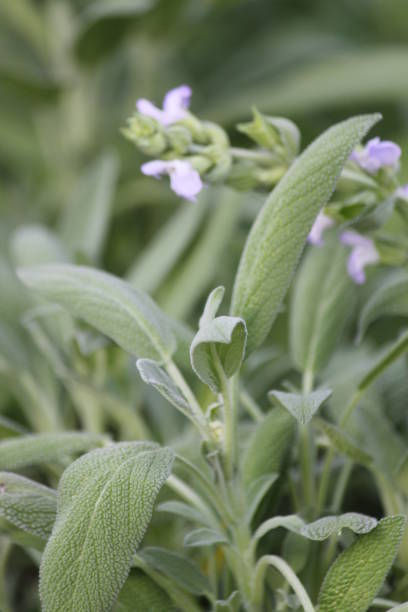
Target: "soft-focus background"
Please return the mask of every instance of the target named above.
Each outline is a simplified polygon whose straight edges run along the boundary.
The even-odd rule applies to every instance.
[[[385,119],[375,128],[378,136],[397,141],[403,150],[402,165],[408,181],[408,0],[99,0],[0,0],[0,412],[31,432],[78,428],[111,432],[116,439],[148,437],[174,444],[184,424],[162,400],[139,383],[133,362],[119,350],[101,345],[100,338],[79,325],[75,332],[67,326],[61,339],[49,320],[36,326],[44,313],[33,314],[20,325],[28,300],[9,267],[52,260],[92,264],[124,277],[153,295],[166,312],[195,326],[207,292],[221,282],[230,293],[236,266],[248,228],[265,196],[242,195],[208,187],[198,206],[178,200],[165,182],[143,177],[138,167],[145,160],[119,132],[140,96],[159,104],[166,90],[186,82],[193,87],[192,111],[201,118],[217,121],[229,130],[233,142],[244,142],[233,125],[249,117],[252,103],[268,113],[290,117],[300,126],[304,145],[337,120],[362,112],[380,111]],[[382,435],[385,449],[379,460],[391,469],[406,456],[406,369],[399,364],[375,398],[378,437],[372,433],[371,446],[376,452]],[[246,368],[250,392],[263,403],[270,385],[292,374],[287,349],[285,314],[273,331],[274,341]],[[13,548],[6,576],[7,589],[0,583],[0,609],[6,611],[5,590],[17,610],[38,610],[36,558]],[[336,355],[328,374],[337,390],[333,410],[343,405],[354,373],[364,369],[369,349],[352,347]],[[358,469],[344,507],[379,516],[384,511],[372,481]],[[153,538],[176,549],[182,539],[175,533],[172,542],[163,519],[156,519]],[[373,344],[396,337],[397,323],[378,324],[371,336]],[[9,555],[8,540],[0,538],[1,563]],[[408,568],[408,545],[404,562]]]

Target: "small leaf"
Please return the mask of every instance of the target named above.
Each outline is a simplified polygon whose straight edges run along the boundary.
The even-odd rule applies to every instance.
[[[385,316],[408,316],[408,273],[404,270],[397,270],[388,276],[385,280],[370,297],[365,304],[359,317],[357,342],[361,341],[369,325],[380,317]]]
[[[202,514],[196,509],[183,502],[175,501],[170,501],[161,503],[157,506],[156,510],[162,512],[166,512],[180,516],[191,521],[206,524],[207,520],[203,514]]]
[[[174,406],[190,419],[193,419],[191,409],[187,401],[173,381],[168,375],[155,361],[148,359],[139,359],[136,363],[137,368],[142,379],[146,383],[155,387],[163,397],[164,397]]]
[[[76,461],[63,473],[58,490],[58,514],[51,537],[45,549],[40,570],[40,593],[44,612],[87,610],[91,612],[104,612],[110,610],[127,576],[134,555],[149,524],[157,494],[169,475],[174,455],[170,449],[162,449],[151,443],[118,443],[104,449],[94,450]]]
[[[13,259],[16,266],[36,265],[50,263],[69,263],[69,256],[64,247],[60,242],[57,236],[51,232],[48,228],[40,225],[31,225],[29,226],[21,226],[12,234],[11,248]]]
[[[314,423],[319,430],[327,437],[330,443],[336,450],[345,455],[357,463],[364,465],[369,465],[372,461],[372,457],[353,442],[345,432],[344,432],[335,425],[327,421],[320,418],[314,419]]]
[[[223,535],[219,533],[214,530],[207,528],[199,528],[188,533],[185,537],[183,543],[185,547],[196,547],[209,546],[219,544],[224,544],[228,542],[227,538]]]
[[[210,586],[208,580],[199,570],[196,564],[188,558],[183,555],[162,548],[154,547],[148,547],[139,552],[138,554],[148,566],[162,573],[181,588],[189,593],[197,595],[209,594],[210,590]]]
[[[62,239],[71,253],[86,256],[89,261],[98,261],[101,253],[109,221],[115,186],[118,174],[118,160],[113,154],[104,154],[82,175],[74,191],[70,202],[64,208],[64,215],[62,220],[61,233]]]
[[[336,559],[326,575],[319,596],[319,612],[344,612],[348,610],[355,612],[365,612],[368,608],[381,587],[398,551],[405,526],[406,518],[400,515],[383,518],[375,528],[369,533],[360,537]]]
[[[334,534],[340,535],[342,529],[347,528],[351,529],[355,534],[365,534],[373,530],[377,525],[377,519],[358,513],[351,512],[338,516],[330,516],[321,518],[309,524],[303,526],[300,531],[301,535],[312,540],[322,541]]]
[[[212,322],[216,316],[223,299],[225,293],[225,289],[222,285],[212,290],[208,297],[204,308],[203,313],[199,321],[199,328],[204,327]]]
[[[62,265],[47,265],[20,269],[18,274],[23,282],[49,301],[57,303],[73,315],[82,319],[112,339],[124,349],[138,357],[166,361],[176,348],[175,340],[167,319],[150,297],[132,287],[118,278],[98,270],[82,266]]]
[[[304,520],[296,514],[281,516],[276,516],[263,522],[257,529],[254,535],[254,539],[258,540],[272,530],[278,528],[282,527],[292,532],[297,534],[301,533],[301,531],[305,524]]]
[[[99,434],[80,432],[65,432],[63,433],[53,433],[35,434],[4,440],[0,442],[0,469],[19,469],[26,466],[45,463],[59,459],[65,459],[71,455],[88,451],[97,447],[107,444],[108,438]]]
[[[269,476],[274,473],[280,473],[284,461],[295,433],[296,423],[288,412],[284,409],[280,407],[276,407],[269,412],[263,421],[258,424],[251,437],[247,448],[243,456],[242,471],[243,480],[248,490],[252,483],[262,476]]]
[[[348,275],[346,265],[348,253],[344,246],[339,243],[337,235],[325,236],[325,244],[321,247],[311,247],[304,258],[295,279],[290,306],[290,346],[294,361],[300,370],[317,373],[325,366],[336,347],[340,336],[352,312],[356,292],[355,287]]]
[[[219,392],[222,385],[211,350],[216,350],[226,376],[230,378],[240,367],[244,356],[246,343],[246,324],[241,318],[221,316],[214,319],[209,323],[200,328],[193,340],[190,351],[191,363],[194,370],[198,377],[215,392]]]
[[[132,570],[121,591],[118,599],[114,608],[114,612],[179,612],[167,593],[161,588],[149,577],[139,570]]]
[[[308,235],[319,211],[328,201],[334,189],[341,171],[351,152],[369,130],[379,119],[380,115],[366,115],[356,117],[340,123],[329,129],[310,145],[294,163],[268,198],[250,231],[235,280],[231,310],[232,315],[242,317],[246,322],[248,329],[248,355],[264,341],[278,313],[282,301],[290,283]]]
[[[57,508],[57,498],[56,491],[19,475],[6,472],[0,472],[0,517],[6,519],[14,526],[34,536],[47,540],[51,533],[55,521]]]
[[[332,389],[324,389],[305,394],[288,393],[277,391],[270,391],[267,396],[272,400],[274,399],[279,405],[289,411],[289,412],[299,423],[304,424],[308,423],[323,403],[332,395]]]

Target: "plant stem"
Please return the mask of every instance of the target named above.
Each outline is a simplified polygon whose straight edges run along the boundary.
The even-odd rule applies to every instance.
[[[170,475],[165,484],[186,501],[199,510],[207,518],[211,525],[215,526],[218,530],[220,527],[218,521],[211,510],[203,500],[191,487],[174,475]]]
[[[253,581],[253,603],[258,609],[262,604],[264,589],[264,577],[267,567],[271,566],[278,570],[285,578],[290,585],[297,596],[303,608],[304,612],[315,612],[314,607],[304,587],[290,566],[280,557],[273,555],[266,555],[259,560],[256,566]]]
[[[304,500],[306,505],[309,510],[313,508],[315,497],[315,486],[313,474],[313,466],[314,448],[308,425],[300,425],[300,464],[303,484]],[[304,373],[302,383],[302,392],[305,394],[310,393],[313,388],[313,372],[306,370]]]

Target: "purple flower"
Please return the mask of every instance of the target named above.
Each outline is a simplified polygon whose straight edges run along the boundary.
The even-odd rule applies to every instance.
[[[308,236],[308,242],[312,244],[317,246],[321,246],[324,244],[323,237],[322,237],[325,230],[333,226],[334,222],[331,218],[324,214],[325,213],[320,212],[317,217]]]
[[[348,273],[355,283],[359,284],[363,284],[366,279],[364,269],[366,265],[374,264],[378,262],[380,258],[379,254],[372,240],[354,231],[349,230],[341,233],[340,238],[341,242],[346,245],[352,247],[351,253],[348,260],[347,267]]]
[[[163,102],[163,110],[159,109],[151,102],[145,99],[139,99],[136,104],[137,109],[140,113],[151,117],[157,120],[163,125],[169,125],[182,119],[183,119],[189,106],[192,92],[190,87],[186,85],[183,85],[169,91],[165,96]]]
[[[408,202],[408,184],[405,184],[397,189],[395,193],[396,196]]]
[[[195,201],[198,194],[203,186],[200,175],[192,166],[188,161],[178,160],[165,161],[161,160],[153,160],[142,165],[141,169],[144,174],[148,176],[153,176],[158,179],[164,174],[169,174],[171,189],[178,195],[190,201]]]
[[[367,142],[366,146],[362,149],[357,149],[352,152],[350,159],[358,164],[363,169],[370,173],[376,173],[382,166],[395,166],[397,163],[401,155],[401,150],[399,146],[390,141],[382,141],[377,137]]]

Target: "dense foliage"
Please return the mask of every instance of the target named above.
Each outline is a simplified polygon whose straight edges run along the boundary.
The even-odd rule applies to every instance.
[[[0,5],[0,486],[0,608],[2,612],[260,611],[355,612],[408,609],[408,415],[408,78],[408,8],[405,0],[342,1],[134,0],[125,1],[14,0]]]

